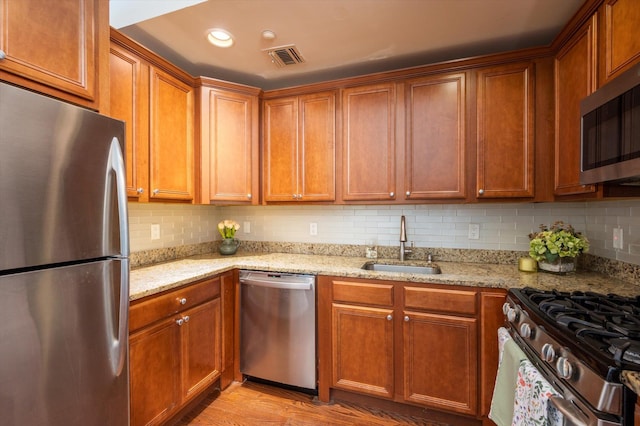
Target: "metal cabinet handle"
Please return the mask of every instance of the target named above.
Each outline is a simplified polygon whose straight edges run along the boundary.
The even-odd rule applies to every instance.
[[[395,193],[394,192],[390,192],[389,195],[390,197],[394,197]]]
[[[405,322],[409,322],[410,319],[409,316],[404,316],[404,320]]]
[[[391,321],[393,318],[391,314],[390,314],[388,315],[387,315],[386,319],[389,321]]]
[[[484,193],[484,189],[479,189],[478,193],[479,195],[483,195]]]
[[[143,194],[144,193],[144,189],[141,187],[139,188],[138,188],[136,192],[139,194]]]
[[[411,194],[411,192],[410,191],[406,191],[406,196],[410,196]]]
[[[185,298],[179,298],[178,301],[181,305],[185,305],[187,303],[187,299]]]
[[[6,53],[2,50],[0,50],[0,60],[5,59],[6,57]]]
[[[247,196],[248,199],[251,199],[252,198],[252,194],[248,193]]]
[[[180,318],[176,320],[176,324],[179,326],[182,326],[184,322],[185,321],[181,318]]]
[[[188,316],[184,316],[183,318],[185,323],[189,321],[190,319],[190,317]]]
[[[158,189],[154,189],[153,192],[154,195],[156,195],[161,191]]]

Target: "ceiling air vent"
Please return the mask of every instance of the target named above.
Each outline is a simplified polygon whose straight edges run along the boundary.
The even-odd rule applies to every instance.
[[[287,46],[282,46],[268,49],[264,50],[270,57],[273,63],[280,67],[293,65],[305,62],[304,58],[302,56],[295,46],[296,45],[289,45]]]

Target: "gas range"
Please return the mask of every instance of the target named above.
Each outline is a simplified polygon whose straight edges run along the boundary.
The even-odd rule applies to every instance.
[[[620,377],[621,370],[640,370],[640,299],[586,292],[543,291],[530,288],[510,290],[503,308],[512,337],[549,381],[563,396],[562,404],[566,404],[565,418],[576,417],[568,424],[587,425],[632,425],[635,394],[621,384]]]

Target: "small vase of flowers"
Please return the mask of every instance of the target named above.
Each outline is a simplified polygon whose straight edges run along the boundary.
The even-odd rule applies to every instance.
[[[230,255],[235,254],[240,244],[240,243],[235,237],[235,233],[239,230],[240,226],[238,223],[232,220],[224,220],[218,223],[218,231],[222,237],[222,241],[219,247],[219,252],[223,255]]]
[[[540,225],[540,231],[529,235],[530,241],[530,248],[529,252],[530,256],[538,262],[539,269],[546,271],[558,273],[564,273],[574,271],[576,266],[576,257],[589,250],[589,241],[585,236],[575,230],[572,226],[561,221],[557,221],[550,228],[545,225]]]

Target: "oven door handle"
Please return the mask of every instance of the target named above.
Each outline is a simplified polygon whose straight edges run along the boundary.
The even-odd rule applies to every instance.
[[[562,414],[563,418],[563,426],[588,426],[589,419],[580,411],[569,401],[559,396],[551,396],[548,401],[548,402]]]

